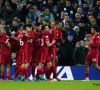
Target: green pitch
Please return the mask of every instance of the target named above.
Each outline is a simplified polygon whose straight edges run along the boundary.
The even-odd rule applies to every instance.
[[[86,81],[72,80],[74,81],[66,81],[52,82],[15,82],[11,81],[5,82],[0,82],[0,90],[100,90],[100,80],[96,80]]]

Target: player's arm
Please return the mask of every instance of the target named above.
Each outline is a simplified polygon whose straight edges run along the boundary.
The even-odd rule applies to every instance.
[[[11,38],[17,41],[18,41],[18,38],[13,35],[12,34]]]
[[[10,43],[6,43],[1,40],[0,39],[0,43],[5,46],[9,48],[10,50],[11,48],[11,47]]]
[[[55,42],[55,40],[54,40],[50,43],[48,39],[46,42],[46,44],[48,47],[52,46]]]

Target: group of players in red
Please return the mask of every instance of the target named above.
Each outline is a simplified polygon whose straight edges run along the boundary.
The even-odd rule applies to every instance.
[[[14,81],[18,81],[29,80],[28,78],[30,63],[32,63],[32,71],[33,81],[38,80],[51,80],[50,76],[52,72],[53,74],[53,81],[58,81],[59,79],[58,80],[56,73],[57,59],[56,52],[57,54],[57,49],[56,44],[57,40],[61,40],[62,38],[62,34],[60,30],[62,23],[57,21],[55,27],[50,29],[48,25],[43,25],[41,29],[41,25],[39,23],[35,23],[34,26],[30,25],[25,25],[22,23],[21,22],[18,26],[18,32],[15,33],[11,32],[10,31],[8,27],[3,27],[5,28],[1,31],[0,38],[0,57],[1,77],[1,81],[4,81],[4,68],[5,64],[7,66],[6,75],[6,80],[9,80],[10,74],[10,70],[11,58],[12,48],[16,48],[16,62],[15,73],[12,77]],[[100,52],[100,33],[99,35],[100,30],[97,25],[91,27],[91,31],[94,35],[93,36],[90,44],[90,48],[87,56],[85,62],[85,73],[86,79],[83,81],[88,81],[89,79],[89,65],[92,64],[96,69],[100,71],[100,67],[98,65],[98,56]],[[37,72],[35,76],[35,68]],[[44,74],[46,74],[46,78],[45,79]],[[32,27],[34,27],[34,30],[32,30]],[[36,68],[37,65],[37,70]]]
[[[18,26],[18,32],[15,33],[11,32],[10,31],[8,27],[4,27],[0,35],[0,45],[1,43],[0,52],[0,56],[1,74],[1,80],[4,81],[4,68],[5,64],[7,66],[6,75],[6,80],[9,80],[10,74],[11,55],[12,48],[16,48],[16,60],[15,73],[12,77],[14,81],[18,81],[29,80],[28,78],[30,63],[32,64],[32,71],[33,81],[38,80],[51,80],[50,76],[52,72],[53,74],[53,78],[52,80],[56,81],[60,80],[57,77],[56,73],[57,59],[56,53],[57,53],[56,41],[62,39],[62,34],[60,30],[62,23],[57,21],[55,27],[50,29],[48,25],[44,25],[41,27],[42,26],[38,23],[35,23],[34,26],[30,25],[25,25],[22,23],[21,22]],[[36,76],[35,74],[35,68],[37,72]],[[33,30],[32,31],[32,26],[35,29]],[[44,74],[46,74],[46,78],[45,79]],[[36,68],[37,65],[37,70]]]

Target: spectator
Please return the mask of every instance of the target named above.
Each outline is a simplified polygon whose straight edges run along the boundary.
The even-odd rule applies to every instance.
[[[69,18],[73,18],[73,6],[72,8],[70,0],[67,0],[66,3],[66,7],[64,7],[62,11],[64,11],[71,17]]]
[[[53,15],[55,20],[59,20],[57,19],[60,18],[60,14],[56,5],[52,7],[53,11],[52,9],[52,13]]]
[[[30,17],[27,16],[26,19],[26,24],[29,24],[30,20],[31,21]]]
[[[38,22],[42,24],[44,20],[44,16],[42,15],[40,15],[38,19]]]
[[[94,16],[95,18],[100,12],[100,0],[97,0],[96,5],[93,10]]]
[[[84,21],[82,19],[79,24],[80,29],[79,33],[80,35],[80,39],[83,40],[84,40],[85,35],[88,31],[89,33],[89,29],[88,26],[86,26]]]
[[[88,14],[87,17],[91,16],[92,14],[93,16],[93,10],[88,10]]]
[[[87,16],[89,8],[87,3],[83,3],[82,11],[83,15]]]
[[[37,9],[37,5],[33,5],[34,12],[37,17],[39,17],[39,16],[41,13],[41,11]]]
[[[85,41],[81,41],[81,47],[76,48],[74,52],[73,57],[75,64],[76,65],[80,66],[78,65],[84,65],[85,63],[85,59],[88,52],[88,50],[85,46]]]
[[[79,8],[78,7],[77,12],[80,13],[81,17],[81,19],[85,21],[85,23],[88,23],[88,20],[87,15],[86,15],[83,13],[81,8]]]
[[[81,14],[77,12],[75,15],[75,19],[73,21],[74,26],[80,25],[79,24],[81,20]]]
[[[66,14],[63,21],[62,20],[63,26],[67,23],[65,22],[70,22],[71,21],[69,16],[70,15]]]
[[[34,11],[33,7],[31,6],[29,7],[28,18],[29,16],[32,22],[36,22],[37,16]]]
[[[73,28],[72,24],[73,23],[71,23],[67,21],[66,20],[65,24],[62,29],[67,32],[66,33],[70,32],[68,31],[72,31],[72,26]]]
[[[14,51],[11,56],[12,64],[10,65],[15,66],[16,66],[16,53]]]
[[[81,42],[77,42],[75,47],[77,48],[81,46]]]
[[[11,32],[14,32],[12,31],[17,32],[18,30],[18,22],[15,20],[13,20],[11,25],[10,26]]]
[[[73,6],[73,19],[75,19],[75,14],[77,11],[78,6],[79,7],[78,3],[75,3]]]
[[[6,0],[5,2],[5,6],[3,6],[2,10],[2,14],[3,13],[7,11],[6,8],[9,4],[10,6],[10,3]]]
[[[62,21],[63,21],[65,17],[66,14],[63,10],[60,14],[60,18],[57,20]]]
[[[11,7],[13,10],[14,12],[17,8],[17,2],[16,1],[18,0],[11,0]]]
[[[85,47],[89,49],[89,45],[91,41],[90,33],[89,35],[88,32],[85,36],[84,41],[85,39],[86,45]]]
[[[41,10],[41,6],[43,5],[43,0],[35,0],[33,3],[33,5],[37,5],[39,10]],[[46,4],[46,3],[45,2],[45,4]]]
[[[97,24],[100,28],[100,13],[99,13],[96,19],[97,23]]]
[[[50,13],[52,11],[52,7],[56,5],[57,4],[53,1],[55,0],[47,0],[47,4],[46,4],[49,9],[50,9]]]
[[[20,22],[25,22],[25,15],[23,9],[22,11],[22,7],[19,3],[17,6],[17,10],[15,12],[15,16],[19,18],[20,20]]]
[[[11,23],[15,15],[10,6],[8,5],[6,8],[6,12],[3,13],[3,17],[6,21],[6,25],[12,24]]]
[[[79,33],[80,29],[79,26],[75,26],[74,29],[74,36],[73,36],[75,44],[77,43],[75,42],[79,42],[81,39],[81,35]]]
[[[0,27],[4,28],[6,26],[6,22],[3,18],[2,20],[1,18]]]
[[[66,1],[68,0],[60,0],[60,2],[58,4],[58,10],[61,11],[62,11],[65,6],[66,8]]]
[[[45,8],[44,12],[40,14],[44,16],[44,20],[48,20],[49,22],[50,19],[54,19],[54,17],[52,13],[50,13],[49,8]]]

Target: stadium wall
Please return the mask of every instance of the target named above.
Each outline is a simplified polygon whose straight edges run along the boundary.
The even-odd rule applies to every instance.
[[[84,71],[84,66],[58,66],[57,69],[57,75],[59,79],[64,80],[83,80],[85,78]],[[100,80],[100,72],[95,69],[93,69],[95,68],[91,66],[89,70],[90,70],[89,73],[89,78],[92,80]],[[15,67],[11,67],[11,77],[14,73],[14,71]],[[30,66],[30,71],[29,78],[32,79],[31,71],[31,67]],[[51,76],[52,78],[52,75]],[[11,78],[10,77],[10,79],[11,79]]]

